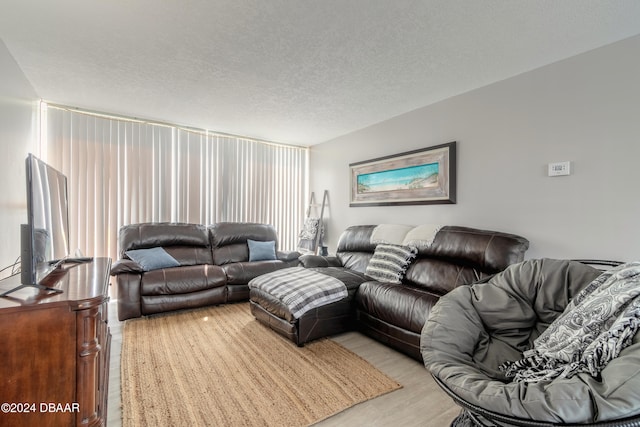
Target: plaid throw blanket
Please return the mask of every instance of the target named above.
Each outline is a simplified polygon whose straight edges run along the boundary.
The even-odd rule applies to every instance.
[[[289,309],[293,316],[297,319],[310,310],[343,299],[348,295],[346,286],[339,280],[333,277],[301,267],[294,267],[279,270],[256,277],[249,282],[249,287],[258,289],[277,298]]]
[[[500,367],[508,377],[513,377],[515,381],[534,382],[562,377],[569,378],[580,372],[587,372],[596,378],[609,362],[619,355],[620,351],[629,345],[640,325],[640,261],[625,264],[604,272],[577,295],[567,306],[564,311],[534,342],[534,348],[523,353],[524,358],[515,362],[507,362]]]

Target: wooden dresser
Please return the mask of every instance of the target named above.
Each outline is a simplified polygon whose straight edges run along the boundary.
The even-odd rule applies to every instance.
[[[45,293],[33,288],[24,288],[0,299],[0,426],[106,426],[110,345],[111,337],[107,321],[110,258],[97,258],[90,263],[64,265],[64,271],[58,271],[46,279],[45,285],[61,289],[62,293]],[[0,281],[0,292],[16,287],[19,277]]]

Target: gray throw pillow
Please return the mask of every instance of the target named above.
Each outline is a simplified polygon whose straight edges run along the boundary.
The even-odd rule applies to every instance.
[[[154,248],[131,250],[125,252],[126,255],[142,267],[144,271],[148,271],[165,268],[176,267],[180,266],[181,264],[161,247],[156,247]]]
[[[249,261],[276,260],[275,241],[257,241],[248,239],[247,242],[249,250]]]
[[[366,275],[380,282],[400,284],[408,267],[417,254],[417,250],[415,247],[387,244],[378,244],[365,272]]]

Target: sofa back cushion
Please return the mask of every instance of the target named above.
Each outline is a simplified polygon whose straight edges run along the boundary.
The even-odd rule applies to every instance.
[[[433,242],[428,248],[420,248],[416,259],[409,268],[405,277],[405,282],[428,290],[439,295],[443,295],[459,285],[471,283],[501,271],[511,264],[520,262],[524,259],[524,255],[529,246],[528,240],[520,236],[506,233],[455,226],[445,226],[437,233]]]
[[[164,223],[145,223],[122,226],[119,232],[120,258],[125,258],[124,252],[130,250],[161,247],[182,265],[213,264],[208,230],[206,226],[195,224],[162,222]]]
[[[210,226],[209,229],[211,236],[212,251],[214,264],[221,265],[238,262],[245,262],[249,261],[249,250],[247,240],[263,242],[274,241],[276,252],[278,247],[277,234],[275,229],[272,225],[255,223],[227,222],[221,222]]]
[[[371,242],[371,235],[376,225],[359,225],[353,226],[346,229],[339,238],[336,255],[344,267],[364,274],[371,258],[375,252],[376,244]]]
[[[459,285],[471,283],[503,270],[509,265],[522,261],[529,244],[527,239],[513,234],[456,226],[442,226],[430,245],[418,248],[418,254],[407,270],[403,283],[422,288],[437,295],[443,295]],[[336,254],[343,266],[364,273],[377,245],[370,242],[375,225],[350,226],[340,237]]]

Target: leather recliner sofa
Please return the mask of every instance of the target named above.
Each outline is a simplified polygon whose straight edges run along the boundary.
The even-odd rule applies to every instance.
[[[224,222],[209,226],[183,223],[144,223],[123,226],[119,231],[120,259],[115,262],[111,270],[111,275],[116,277],[118,293],[118,319],[122,320],[169,311],[246,300],[249,295],[248,282],[254,277],[279,269],[299,265],[299,252],[277,252],[277,234],[273,226],[265,224]],[[178,262],[179,266],[168,268],[158,268],[147,271],[126,255],[126,251],[161,248]],[[250,261],[248,240],[263,242],[274,242],[275,259]]]
[[[458,286],[475,282],[503,270],[512,264],[522,261],[529,244],[528,239],[512,234],[454,226],[447,226],[440,229],[431,246],[420,250],[417,256],[408,269],[402,283],[398,285],[371,281],[363,283],[355,295],[357,328],[362,332],[418,360],[422,360],[420,345],[421,331],[433,307],[439,298]],[[356,255],[343,253],[341,259],[351,258],[352,263]],[[367,258],[371,255],[360,255],[359,258]]]
[[[371,241],[376,225],[351,226],[343,232],[338,242],[336,255],[328,257],[313,255],[300,256],[301,265],[334,277],[350,275],[349,281],[343,280],[348,290],[348,297],[344,300],[311,310],[298,319],[292,319],[283,307],[267,296],[251,288],[251,310],[258,320],[300,345],[311,339],[355,329],[422,362],[420,347],[421,332],[432,308],[441,297],[460,285],[472,283],[504,270],[509,265],[522,261],[529,244],[528,239],[512,234],[455,226],[444,226],[438,231],[430,246],[419,248],[416,259],[411,262],[401,283],[396,285],[373,280],[364,274],[378,244]]]

